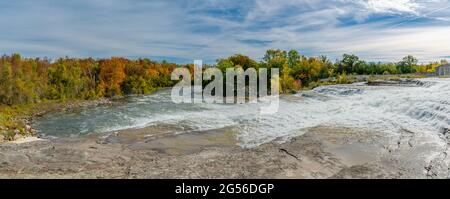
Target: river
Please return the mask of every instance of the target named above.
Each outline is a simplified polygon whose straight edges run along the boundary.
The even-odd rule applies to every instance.
[[[178,127],[173,129],[174,133],[187,133],[195,131],[205,131],[224,128],[231,128],[237,131],[238,144],[244,147],[254,147],[275,140],[284,140],[297,136],[309,128],[319,126],[333,126],[357,128],[380,132],[390,135],[395,136],[401,131],[426,133],[439,140],[439,134],[448,131],[450,124],[450,79],[427,78],[408,82],[403,84],[383,84],[375,86],[371,86],[364,83],[357,83],[349,85],[322,86],[310,91],[306,91],[293,95],[281,95],[278,113],[271,115],[259,115],[260,104],[175,104],[171,101],[169,88],[147,96],[130,96],[111,106],[101,106],[81,109],[74,111],[49,114],[37,119],[34,125],[43,137],[75,137],[93,133],[104,133],[133,128],[141,128],[164,124],[174,125]]]

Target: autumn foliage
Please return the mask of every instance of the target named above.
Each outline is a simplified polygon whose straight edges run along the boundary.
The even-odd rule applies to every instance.
[[[170,75],[173,69],[178,66],[174,64],[163,62],[159,63],[147,59],[131,60],[123,58],[115,57],[108,59],[95,59],[89,58],[83,59],[67,58],[61,58],[54,61],[44,58],[23,58],[18,54],[14,54],[10,56],[2,56],[0,59],[0,104],[12,105],[19,104],[34,103],[46,100],[91,99],[126,95],[131,94],[147,94],[153,92],[158,88],[171,86],[173,83],[170,79]]]
[[[100,62],[100,71],[99,76],[100,82],[98,92],[101,96],[115,96],[122,95],[122,91],[121,87],[126,77],[125,68],[127,64],[127,60],[120,58],[114,57],[108,60],[104,60]],[[135,67],[132,64],[131,67]]]
[[[10,56],[3,55],[0,59],[0,104],[9,105],[33,103],[45,100],[90,99],[119,96],[134,94],[149,94],[159,88],[171,86],[175,83],[171,80],[171,72],[180,65],[164,62],[157,62],[146,59],[131,60],[118,57],[113,57],[109,59],[96,59],[88,58],[84,59],[70,58],[66,57],[51,61],[45,58],[22,58],[18,53]],[[355,55],[344,54],[341,60],[337,60],[333,63],[326,56],[307,57],[294,50],[289,51],[277,50],[268,50],[261,61],[254,60],[247,56],[238,54],[225,58],[219,59],[214,66],[225,72],[227,68],[241,68],[245,69],[252,68],[280,68],[280,85],[282,93],[294,92],[326,78],[336,79],[336,83],[345,82],[347,75],[401,74],[406,73],[429,73],[445,61],[435,62],[428,64],[418,64],[418,60],[412,56],[407,56],[397,63],[366,62]],[[182,67],[188,67],[193,74],[193,64],[188,64]]]

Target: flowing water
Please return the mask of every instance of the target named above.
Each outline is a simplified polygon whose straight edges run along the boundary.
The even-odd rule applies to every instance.
[[[277,139],[298,135],[308,128],[319,126],[337,126],[359,128],[381,132],[394,135],[403,130],[437,135],[450,127],[450,79],[418,79],[409,84],[381,86],[369,86],[362,83],[319,87],[311,91],[307,91],[294,95],[281,95],[279,112],[272,115],[259,115],[259,108],[265,104],[175,104],[171,102],[170,90],[164,90],[151,95],[130,97],[123,99],[123,103],[116,105],[81,109],[74,112],[49,114],[36,121],[36,126],[42,135],[54,137],[78,136],[90,133],[101,133],[133,128],[140,128],[163,124],[177,125],[177,133],[188,133],[194,131],[204,131],[225,128],[232,128],[237,130],[237,137],[241,146],[252,147]]]

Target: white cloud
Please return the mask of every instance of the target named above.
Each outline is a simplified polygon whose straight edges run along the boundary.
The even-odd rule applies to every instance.
[[[410,0],[367,0],[369,1],[364,1],[363,4],[366,9],[371,12],[378,13],[397,13],[399,12],[404,13],[408,13],[417,14],[418,4]]]

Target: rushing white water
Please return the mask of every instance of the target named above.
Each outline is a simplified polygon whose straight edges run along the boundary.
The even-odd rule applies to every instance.
[[[238,130],[238,138],[243,147],[252,147],[279,138],[297,135],[307,128],[323,125],[327,125],[360,128],[394,134],[402,130],[425,133],[437,134],[450,126],[450,79],[420,79],[417,85],[375,86],[368,86],[364,84],[342,85],[321,87],[294,95],[281,96],[280,108],[277,114],[271,115],[258,115],[260,104],[239,104],[235,105],[213,104],[173,104],[170,100],[170,90],[161,91],[153,95],[127,98],[123,104],[110,107],[99,107],[81,110],[77,112],[52,114],[44,117],[35,123],[43,135],[54,136],[78,135],[89,133],[113,131],[130,128],[137,128],[160,124],[174,124],[185,129],[178,133],[233,127]]]

